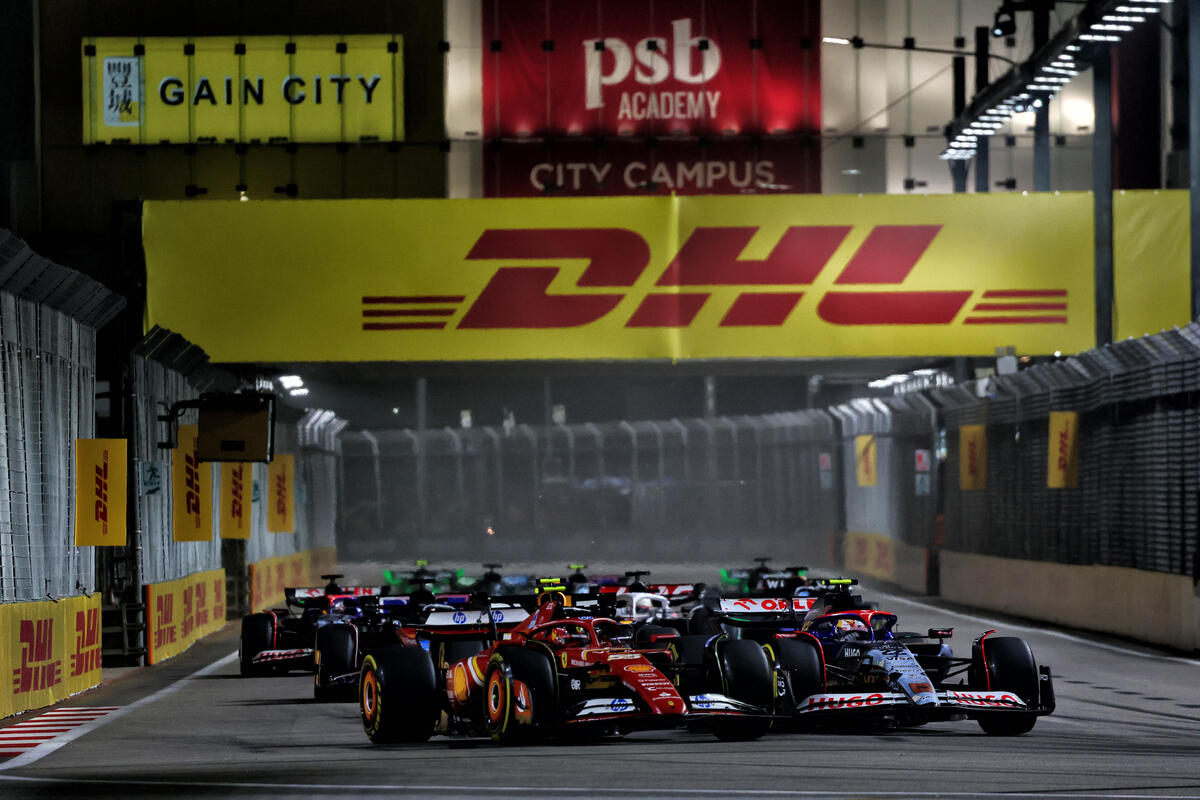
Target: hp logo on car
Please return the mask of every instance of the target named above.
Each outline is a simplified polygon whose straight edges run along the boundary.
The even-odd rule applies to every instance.
[[[631,705],[629,700],[622,698],[615,698],[610,702],[609,707],[613,713],[620,713],[628,710]]]
[[[497,610],[493,610],[491,613],[491,617],[494,623],[499,623],[504,621],[504,612]]]
[[[453,614],[452,619],[455,624],[461,624],[465,622],[468,616],[462,611],[458,611]]]

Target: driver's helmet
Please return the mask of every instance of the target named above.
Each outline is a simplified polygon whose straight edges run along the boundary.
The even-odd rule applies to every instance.
[[[586,646],[589,642],[589,637],[583,630],[574,628],[562,627],[557,627],[550,630],[548,637],[551,644],[557,647],[580,646]]]
[[[835,634],[837,638],[860,638],[861,635],[868,635],[870,629],[862,620],[850,617],[838,619],[835,628]]]

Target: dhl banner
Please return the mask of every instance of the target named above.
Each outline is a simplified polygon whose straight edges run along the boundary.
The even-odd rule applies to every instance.
[[[295,532],[294,516],[295,496],[295,475],[294,456],[289,454],[277,454],[268,465],[267,486],[268,519],[267,528],[268,532],[287,533]]]
[[[249,539],[251,535],[251,516],[250,489],[252,485],[252,465],[245,463],[222,463],[220,469],[221,474],[220,517],[219,522],[221,539]]]
[[[896,551],[895,540],[883,534],[847,531],[845,535],[845,565],[848,572],[854,574],[867,574],[889,582],[896,582]]]
[[[1115,302],[1114,327],[1116,340],[1156,333],[1191,321],[1190,237],[1189,194],[1186,190],[1160,191],[1122,191],[1113,195],[1113,246]],[[1153,270],[1146,270],[1146,264],[1154,264]]]
[[[146,585],[147,661],[152,665],[182,653],[198,640],[222,628],[226,620],[225,573],[222,569],[193,574],[176,580]]]
[[[1048,488],[1076,488],[1078,467],[1078,413],[1066,411],[1051,411],[1049,422],[1048,473],[1047,484]]]
[[[320,575],[332,572],[336,564],[336,552],[334,548],[316,548],[294,554],[265,559],[249,565],[251,582],[250,608],[252,612],[282,605],[284,601],[284,587],[313,587],[321,585]]]
[[[985,490],[987,486],[987,446],[986,425],[960,425],[959,432],[959,457],[960,489],[965,490]]]
[[[173,540],[177,542],[208,541],[212,540],[212,464],[200,462],[197,453],[198,425],[179,425],[178,430],[178,445],[171,452],[171,485],[173,504]]]
[[[404,139],[402,37],[397,35],[198,37],[93,37],[82,40],[83,142],[147,144],[400,141]]]
[[[127,441],[123,439],[75,439],[75,509],[74,518],[76,546],[125,546],[126,540],[127,474]]]
[[[877,485],[878,476],[877,471],[877,449],[874,435],[856,435],[855,442],[855,453],[857,484],[860,487],[873,487]]]
[[[987,194],[964,196],[814,195],[490,199],[478,200],[149,201],[144,206],[143,226],[148,276],[148,321],[204,343],[214,361],[601,359],[657,359],[951,355],[994,355],[996,345],[1013,345],[1019,353],[1075,352],[1092,347],[1094,335],[1092,202],[1089,194]]]
[[[46,601],[0,604],[0,667],[4,671],[0,683],[0,718],[49,705],[98,685],[101,680],[101,627],[100,594],[87,597],[60,598],[57,602]]]

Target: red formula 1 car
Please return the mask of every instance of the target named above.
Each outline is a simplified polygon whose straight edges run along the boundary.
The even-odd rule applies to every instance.
[[[423,741],[435,733],[485,735],[504,743],[533,741],[549,735],[582,735],[686,725],[710,727],[720,739],[752,739],[762,735],[772,723],[777,675],[763,647],[753,641],[714,636],[702,656],[684,663],[676,658],[678,632],[653,625],[637,629],[572,606],[570,595],[547,593],[531,613],[497,609],[433,613],[423,624],[404,630],[402,644],[366,654],[359,677],[359,701],[364,728],[372,742]]]

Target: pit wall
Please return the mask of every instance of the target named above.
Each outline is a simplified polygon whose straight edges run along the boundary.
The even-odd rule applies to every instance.
[[[196,573],[175,580],[145,585],[147,628],[146,635],[148,664],[160,663],[185,651],[200,639],[219,630],[225,625],[226,609],[225,571],[220,569]]]
[[[845,535],[844,554],[845,573],[850,576],[870,576],[915,592],[926,593],[928,585],[928,570],[929,556],[927,548],[910,545],[884,534],[848,531]]]
[[[100,594],[61,598],[57,602],[47,601],[0,604],[0,719],[29,710],[50,705],[101,684],[101,633]]]
[[[1200,606],[1191,577],[1126,568],[1090,565],[1083,566],[985,556],[943,550],[939,553],[941,597],[950,601],[1081,629],[1110,633],[1186,651],[1200,650]]]
[[[334,572],[337,560],[336,548],[322,547],[303,551],[298,553],[264,559],[249,565],[251,589],[250,603],[251,611],[256,612],[269,608],[282,606],[285,601],[283,591],[285,587],[322,586],[320,575]]]

